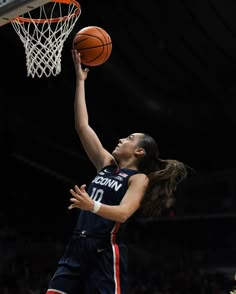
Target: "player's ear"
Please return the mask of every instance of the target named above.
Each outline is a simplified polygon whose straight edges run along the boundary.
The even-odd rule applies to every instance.
[[[145,153],[145,149],[140,147],[137,147],[135,151],[135,153],[137,156],[141,156],[139,155],[143,156]]]

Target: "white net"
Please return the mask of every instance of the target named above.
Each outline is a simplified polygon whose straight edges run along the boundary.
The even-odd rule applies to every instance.
[[[19,36],[25,48],[26,60],[27,75],[32,77],[36,76],[40,78],[44,76],[48,77],[52,75],[55,76],[61,72],[61,59],[64,43],[73,28],[81,13],[80,4],[74,0],[64,0],[61,2],[56,0],[39,7],[36,9],[12,20],[11,22],[14,29]]]

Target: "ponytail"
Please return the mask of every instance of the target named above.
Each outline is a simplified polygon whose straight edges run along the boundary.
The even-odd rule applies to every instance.
[[[144,214],[148,216],[156,216],[160,215],[163,209],[171,207],[174,203],[175,199],[174,196],[177,186],[187,175],[187,166],[183,163],[179,161],[175,160],[169,159],[164,160],[159,158],[159,148],[155,140],[150,135],[143,133],[141,138],[139,141],[138,146],[144,149],[145,151],[143,156],[139,158],[138,167],[140,171],[147,175],[149,179],[149,183],[142,201],[141,206]]]
[[[149,216],[156,216],[160,215],[163,209],[171,207],[175,201],[174,193],[176,190],[178,184],[187,176],[187,172],[185,164],[179,161],[170,159],[166,160],[159,159],[159,166],[157,170],[151,172],[147,175],[149,179],[149,183],[141,205],[144,215]]]

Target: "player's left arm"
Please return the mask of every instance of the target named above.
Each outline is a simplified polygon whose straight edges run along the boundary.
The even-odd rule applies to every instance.
[[[96,214],[107,219],[123,223],[134,214],[135,211],[139,208],[145,192],[149,181],[146,175],[142,174],[137,174],[130,177],[129,181],[129,185],[128,189],[119,205],[113,205],[115,206],[107,205],[102,203],[99,209]],[[94,206],[94,202],[89,196],[85,190],[85,185],[82,185],[79,189],[76,185],[74,190],[70,188],[70,192],[73,197],[69,200],[73,203],[68,207],[71,209],[76,207],[85,210],[92,211]]]

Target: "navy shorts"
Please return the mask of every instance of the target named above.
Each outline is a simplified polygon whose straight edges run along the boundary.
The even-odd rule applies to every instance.
[[[100,239],[96,239],[85,237],[79,238],[74,236],[67,245],[64,255],[59,261],[57,269],[49,284],[48,289],[52,289],[60,291],[67,294],[80,294],[84,293],[89,294],[128,294],[127,266],[128,256],[127,247],[123,244],[118,244]]]

